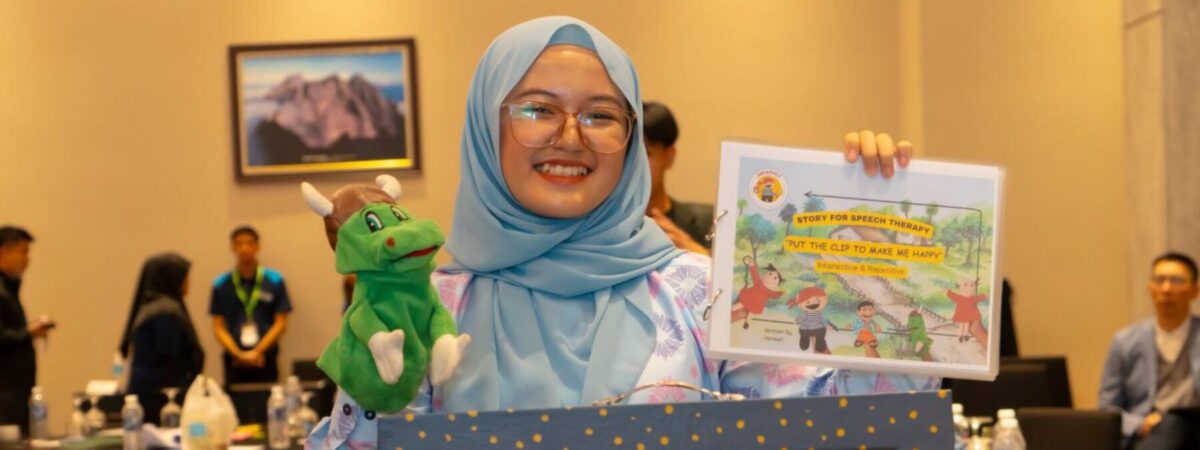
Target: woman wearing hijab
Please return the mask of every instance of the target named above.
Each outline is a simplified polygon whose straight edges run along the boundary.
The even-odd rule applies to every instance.
[[[160,391],[168,387],[186,388],[203,369],[204,353],[200,346],[191,320],[183,301],[188,289],[189,261],[176,253],[163,253],[148,258],[142,267],[120,349],[124,357],[131,358],[128,393],[137,394],[144,408],[147,422],[157,423],[160,409],[166,402]]]
[[[414,412],[546,408],[586,405],[646,385],[670,380],[716,391],[741,393],[751,398],[880,392],[937,388],[938,378],[888,377],[812,367],[773,365],[717,360],[707,357],[703,315],[710,260],[702,255],[680,252],[645,213],[650,191],[650,177],[641,129],[642,102],[634,66],[623,50],[592,26],[570,17],[545,17],[514,26],[495,39],[481,60],[470,87],[461,151],[461,173],[453,226],[446,249],[455,259],[432,276],[443,302],[456,316],[460,332],[472,336],[455,376],[436,389],[429,389],[409,406]],[[846,157],[855,163],[861,154],[868,174],[893,175],[895,162],[906,165],[912,148],[908,143],[894,144],[888,136],[865,132],[846,135]],[[639,391],[629,399],[633,403],[699,400],[701,394],[671,386]],[[342,445],[348,432],[375,422],[341,423],[325,424],[313,433],[325,448]],[[358,411],[358,404],[340,395],[334,411]]]

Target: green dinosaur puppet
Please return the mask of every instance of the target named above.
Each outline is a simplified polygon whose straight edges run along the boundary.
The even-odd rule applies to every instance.
[[[467,335],[457,336],[454,318],[442,305],[430,280],[436,252],[444,243],[444,238],[434,221],[415,219],[395,202],[400,193],[400,184],[393,176],[381,175],[376,179],[378,186],[354,185],[343,187],[327,200],[309,183],[302,183],[303,196],[310,207],[325,219],[327,237],[336,254],[336,268],[339,273],[357,275],[352,302],[344,315],[340,332],[316,363],[339,387],[366,410],[389,413],[403,409],[414,399],[428,368],[431,384],[438,385],[452,375],[469,340]]]

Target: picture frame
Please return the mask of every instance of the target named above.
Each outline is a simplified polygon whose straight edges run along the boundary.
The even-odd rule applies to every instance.
[[[239,180],[290,175],[385,170],[420,171],[420,151],[416,46],[412,38],[379,40],[241,45],[232,45],[228,48],[235,174]]]

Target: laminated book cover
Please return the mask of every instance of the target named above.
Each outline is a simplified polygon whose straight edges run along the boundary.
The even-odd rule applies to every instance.
[[[1001,276],[997,251],[999,246],[1003,171],[998,167],[917,159],[890,179],[866,176],[860,164],[851,164],[839,153],[726,141],[722,145],[713,264],[710,350],[718,357],[769,362],[796,362],[822,366],[975,379],[993,379],[998,369]]]

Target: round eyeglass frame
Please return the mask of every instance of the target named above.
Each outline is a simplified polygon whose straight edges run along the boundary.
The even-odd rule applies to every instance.
[[[637,113],[614,108],[610,109],[621,114],[627,122],[627,131],[621,145],[610,151],[596,149],[589,141],[583,131],[578,116],[583,113],[595,110],[590,109],[574,113],[570,113],[555,105],[541,102],[526,101],[528,102],[502,103],[501,108],[507,111],[509,118],[509,131],[517,142],[524,146],[531,148],[542,148],[554,145],[561,136],[566,125],[568,117],[574,117],[576,130],[584,146],[594,152],[602,154],[615,154],[627,147],[632,136],[634,128],[637,123]],[[560,112],[564,115],[563,119],[549,141],[545,143],[527,143],[518,138],[518,134],[513,127],[515,107],[525,105],[539,105]]]

